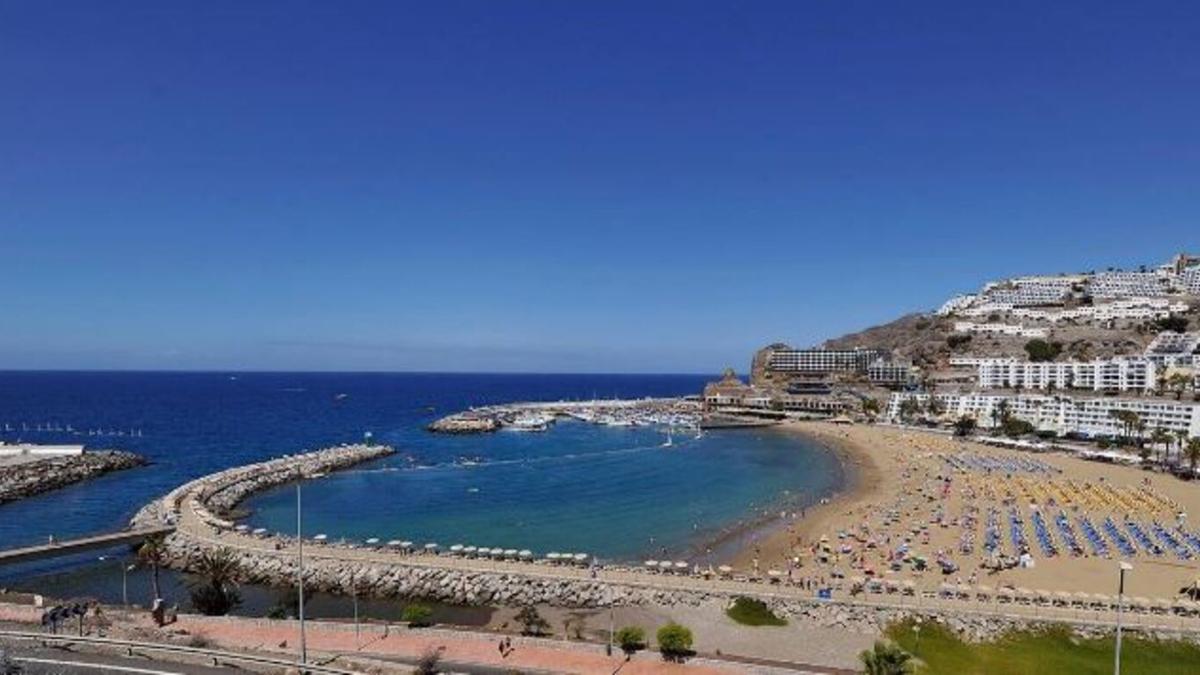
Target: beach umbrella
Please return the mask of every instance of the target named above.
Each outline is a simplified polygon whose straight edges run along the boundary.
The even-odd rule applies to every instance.
[[[477,547],[473,546],[464,546],[463,551],[464,555],[469,556],[474,556],[477,551]]]
[[[390,540],[387,542],[387,546],[394,548],[400,547],[402,543],[400,540]]]
[[[462,553],[464,549],[464,546],[460,544],[451,545],[449,549],[451,553],[453,553],[457,555]]]
[[[412,541],[401,541],[400,544],[401,548],[406,549],[410,549],[414,546]]]
[[[369,538],[364,542],[368,545],[373,546],[380,544],[380,538],[371,537],[373,538]]]
[[[647,560],[643,562],[645,568],[652,569],[656,569],[657,567],[658,561],[654,560]]]
[[[687,562],[682,561],[678,561],[673,564],[677,572],[681,572],[687,570],[689,566]]]
[[[518,551],[515,549],[505,549],[503,552],[503,556],[507,558],[516,558]]]
[[[328,540],[328,536],[325,534],[318,534],[313,537],[313,541],[321,542],[325,542]]]
[[[433,542],[424,544],[424,549],[429,552],[433,552],[437,550],[439,544]]]
[[[260,528],[253,529],[252,534],[262,536],[260,535],[264,535],[269,531],[265,528]]]
[[[732,567],[725,565],[721,565],[716,569],[723,575],[730,575],[733,571]]]
[[[238,525],[234,528],[236,532],[243,533],[247,532],[250,528],[246,525],[242,524],[243,525]]]
[[[659,567],[661,570],[670,571],[674,564],[670,561],[659,561]]]
[[[492,548],[490,553],[493,558],[503,558],[505,553],[504,549],[496,548]]]
[[[560,554],[556,552],[551,552],[546,554],[546,559],[553,562],[557,562],[560,558]]]
[[[588,554],[584,553],[575,553],[574,558],[577,563],[582,563],[588,560]]]
[[[533,556],[533,552],[527,549],[523,549],[518,552],[518,556],[523,560],[530,560]]]

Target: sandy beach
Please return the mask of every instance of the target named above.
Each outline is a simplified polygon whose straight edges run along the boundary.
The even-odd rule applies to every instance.
[[[1196,533],[1186,515],[1200,513],[1200,485],[1132,467],[1088,461],[1061,453],[1030,453],[998,448],[929,431],[873,425],[838,426],[815,422],[790,422],[783,427],[839,452],[847,468],[847,485],[827,502],[784,517],[788,522],[735,554],[734,566],[783,569],[803,578],[830,579],[835,573],[847,579],[874,577],[914,582],[918,588],[935,588],[945,582],[1063,592],[1116,593],[1118,560],[1128,560],[1135,568],[1127,577],[1126,594],[1154,598],[1172,598],[1200,575],[1200,553],[1183,540],[1175,526]],[[1150,529],[1157,522],[1191,554],[1182,559]],[[989,554],[983,545],[989,517],[994,518],[999,535],[998,554]],[[1103,524],[1109,517],[1136,552],[1121,552]],[[1000,555],[1015,559],[1025,551],[1033,566],[990,569]],[[1162,551],[1156,555],[1129,531],[1125,518],[1130,517]],[[1033,521],[1040,516],[1056,549],[1052,556],[1041,547]],[[1096,527],[1108,551],[1097,552],[1083,534],[1082,520]],[[900,546],[924,558],[929,565],[921,571],[894,553]],[[1012,541],[1010,515],[1016,515],[1026,543],[1023,549]],[[1062,519],[1078,546],[1071,550],[1057,520]],[[934,561],[943,558],[958,568],[945,575]],[[1011,471],[982,468],[998,462],[1022,468]]]

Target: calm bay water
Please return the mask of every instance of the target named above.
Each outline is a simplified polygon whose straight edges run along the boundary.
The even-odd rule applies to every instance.
[[[545,433],[500,432],[481,436],[437,436],[423,430],[434,418],[469,406],[512,401],[677,395],[699,392],[704,376],[588,375],[227,373],[60,373],[0,372],[0,424],[15,428],[0,435],[6,441],[75,442],[134,451],[152,460],[149,467],[114,474],[31,499],[0,506],[0,548],[120,528],[139,506],[185,481],[222,468],[359,439],[369,430],[378,441],[395,446],[402,454],[305,484],[305,516],[307,533],[325,532],[332,539],[392,538],[530,549],[587,551],[608,559],[633,559],[667,550],[673,554],[704,547],[717,535],[784,502],[808,503],[838,487],[842,471],[832,453],[771,429],[709,432],[702,437],[676,436],[670,448],[661,447],[667,436],[648,428],[608,428],[563,421]],[[256,496],[248,502],[251,524],[289,531],[294,528],[294,488],[285,487]],[[94,555],[0,573],[1,580],[102,564]],[[143,436],[88,436],[59,431],[35,431],[37,425],[108,431],[140,429]],[[464,467],[462,457],[478,463]]]

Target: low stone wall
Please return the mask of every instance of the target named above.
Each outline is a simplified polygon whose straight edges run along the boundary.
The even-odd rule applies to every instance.
[[[113,451],[99,451],[67,456],[56,456],[0,467],[0,504],[50,491],[110,472],[146,465],[146,460],[132,453]]]

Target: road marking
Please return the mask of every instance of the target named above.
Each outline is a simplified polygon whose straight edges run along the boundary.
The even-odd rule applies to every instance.
[[[78,662],[26,657],[14,657],[13,660],[20,662],[48,665],[73,666],[78,667],[138,674],[139,675],[181,675],[180,671],[166,671],[154,670],[125,666],[113,665],[90,662]]]

